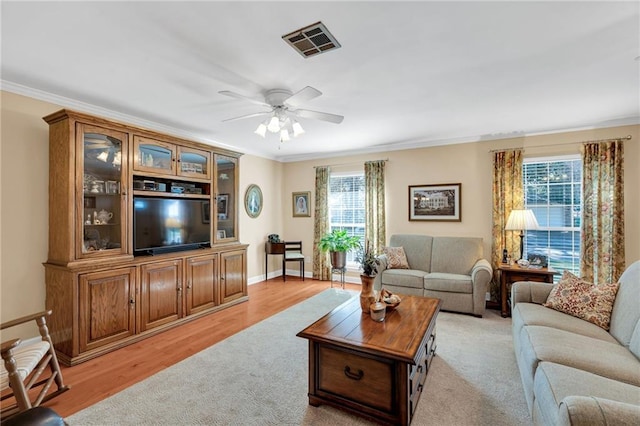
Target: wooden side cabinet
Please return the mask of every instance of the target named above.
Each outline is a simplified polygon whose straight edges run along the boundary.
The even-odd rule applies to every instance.
[[[141,265],[140,272],[141,293],[140,302],[141,318],[140,331],[144,331],[173,322],[182,317],[182,260],[170,260],[168,261]]]
[[[216,290],[218,286],[218,255],[208,255],[188,258],[186,266],[186,291],[185,296],[186,308],[185,306],[187,316],[210,309],[218,305],[218,296]]]
[[[117,341],[135,334],[135,268],[130,267],[93,273],[80,274],[79,279],[79,292],[80,304],[79,321],[80,353]]]
[[[553,283],[553,276],[560,273],[550,268],[545,268],[537,269],[523,268],[517,265],[511,265],[503,264],[499,266],[501,278],[500,281],[501,285],[500,289],[501,299],[501,313],[502,317],[507,317],[511,315],[511,308],[508,302],[511,284],[518,281],[529,281]]]
[[[246,264],[246,250],[235,250],[228,252],[221,252],[221,259],[220,284],[221,303],[228,303],[234,300],[242,297],[247,294]]]

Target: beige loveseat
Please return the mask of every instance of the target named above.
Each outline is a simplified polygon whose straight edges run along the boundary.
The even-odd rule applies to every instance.
[[[512,328],[515,353],[528,405],[535,424],[554,425],[640,425],[640,260],[627,268],[621,277],[611,316],[609,332],[592,323],[542,306],[554,285],[534,282],[516,282],[512,287]]]
[[[408,261],[409,269],[388,269],[388,262],[385,255],[379,256],[380,264],[373,288],[378,290],[383,287],[393,293],[440,298],[443,302],[442,309],[482,316],[485,310],[485,297],[492,274],[492,269],[488,261],[483,258],[482,238],[446,237],[437,237],[409,234],[398,234],[390,236],[389,247],[403,247]]]

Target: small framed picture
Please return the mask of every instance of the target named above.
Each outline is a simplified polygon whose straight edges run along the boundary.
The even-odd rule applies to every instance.
[[[296,192],[292,193],[293,217],[310,217],[310,194],[312,194],[308,191],[306,192]]]
[[[548,260],[547,256],[539,254],[532,253],[528,253],[527,259],[529,262],[530,266],[536,267],[545,268],[548,266]]]
[[[105,182],[105,185],[106,193],[111,194],[118,194],[119,192],[119,185],[117,181],[112,181],[110,180]]]
[[[219,220],[226,220],[228,215],[228,206],[229,194],[221,194],[217,196],[217,216]]]
[[[226,237],[226,231],[224,230],[218,230],[217,233],[217,238],[218,240],[227,238]]]
[[[454,184],[420,185],[409,186],[409,193],[408,197],[409,207],[409,221],[461,221],[461,183]]]

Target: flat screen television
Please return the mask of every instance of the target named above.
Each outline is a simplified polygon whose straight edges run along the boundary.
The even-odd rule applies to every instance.
[[[134,254],[153,254],[165,252],[194,249],[202,247],[209,247],[211,242],[210,207],[209,200],[162,198],[135,196],[134,201],[133,225],[134,235]]]

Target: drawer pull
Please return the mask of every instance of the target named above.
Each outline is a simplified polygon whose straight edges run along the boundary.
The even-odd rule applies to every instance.
[[[344,371],[345,376],[351,379],[356,380],[360,380],[362,379],[364,375],[363,371],[359,369],[357,373],[357,374],[352,373],[349,366],[345,366]]]

